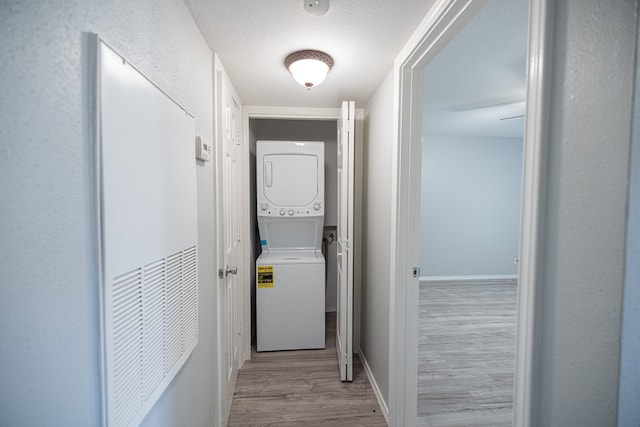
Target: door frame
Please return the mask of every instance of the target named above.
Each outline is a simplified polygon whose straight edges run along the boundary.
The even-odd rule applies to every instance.
[[[341,108],[305,107],[287,107],[243,105],[243,145],[241,154],[248,175],[250,156],[249,148],[250,144],[250,134],[249,123],[250,119],[301,120],[317,120],[336,121],[336,126],[341,114]],[[354,291],[354,297],[353,348],[354,352],[359,352],[360,344],[360,314],[361,310],[360,297],[361,293],[360,278],[360,244],[361,230],[359,218],[361,207],[361,179],[362,122],[364,115],[364,111],[356,106],[356,117],[355,130],[356,134],[355,147],[355,182],[354,221],[357,225],[354,230],[354,275],[353,279]],[[249,179],[245,179],[243,185],[243,191],[246,195],[243,233],[249,238],[251,224],[248,210],[250,206],[251,186]],[[251,292],[250,288],[244,295],[243,305],[245,325],[251,325]],[[243,355],[245,361],[251,359],[251,333],[244,335]],[[249,281],[252,263],[248,261],[244,272],[245,276]],[[250,260],[250,245],[246,244],[245,249],[244,260]]]
[[[418,277],[413,277],[412,269],[420,264],[417,233],[411,233],[420,227],[419,205],[422,133],[422,71],[430,59],[434,57],[476,13],[486,1],[470,0],[440,0],[425,17],[394,62],[394,125],[392,185],[391,251],[394,255],[390,270],[390,307],[389,406],[390,426],[403,426],[416,425],[417,417],[418,294],[419,286]],[[527,89],[525,130],[524,134],[519,277],[513,425],[519,427],[535,426],[535,412],[539,350],[540,292],[539,285],[543,272],[543,259],[541,252],[544,226],[547,138],[549,118],[551,51],[553,32],[552,15],[554,0],[529,0],[529,26],[527,64]]]

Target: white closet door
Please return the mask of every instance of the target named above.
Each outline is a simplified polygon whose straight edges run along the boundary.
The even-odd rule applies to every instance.
[[[338,121],[338,186],[337,267],[337,319],[336,346],[339,366],[342,381],[352,381],[353,376],[353,244],[354,226],[353,222],[354,212],[354,181],[355,103],[351,101],[343,101],[341,115]]]

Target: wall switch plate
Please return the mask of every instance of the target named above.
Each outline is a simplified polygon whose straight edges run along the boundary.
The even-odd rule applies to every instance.
[[[196,158],[205,161],[209,161],[211,158],[213,150],[210,142],[204,138],[200,136],[196,136]]]

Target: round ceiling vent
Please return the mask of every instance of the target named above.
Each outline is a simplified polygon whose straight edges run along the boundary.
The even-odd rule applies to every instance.
[[[320,16],[325,14],[329,9],[329,0],[303,0],[304,7],[307,12],[308,13],[315,16]]]

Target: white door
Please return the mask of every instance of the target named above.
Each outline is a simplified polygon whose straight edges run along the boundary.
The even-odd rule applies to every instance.
[[[337,267],[337,317],[336,348],[342,381],[352,381],[353,377],[352,363],[353,343],[353,274],[354,198],[354,185],[355,105],[354,101],[344,101],[338,123],[338,184]]]
[[[230,410],[241,358],[240,351],[241,311],[240,290],[238,280],[238,269],[241,265],[240,214],[241,199],[239,195],[239,187],[241,169],[240,164],[239,133],[240,105],[235,96],[226,75],[218,69],[216,81],[219,95],[217,116],[218,142],[217,147],[218,211],[222,214],[218,221],[219,252],[222,256],[219,272],[219,308],[218,319],[220,327],[219,332],[220,359],[219,363],[221,395],[224,399],[222,413],[225,425]]]

